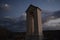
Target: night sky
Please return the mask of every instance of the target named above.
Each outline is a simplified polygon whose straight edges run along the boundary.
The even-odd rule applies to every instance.
[[[0,18],[1,17],[5,16],[3,17],[9,17],[16,18],[20,16],[25,13],[26,10],[30,4],[32,4],[42,9],[43,10],[51,11],[55,11],[60,10],[60,0],[0,0],[0,11],[1,9],[0,16],[1,14]]]
[[[59,13],[60,13],[60,0],[0,0],[0,27],[2,25],[4,27],[14,32],[23,32],[26,31],[26,25],[25,25],[26,24],[25,21],[26,21],[26,13],[25,12],[29,6],[31,4],[40,8],[40,9],[42,9],[43,12],[42,12],[43,13],[42,16],[44,21],[47,21],[45,19],[47,19],[47,17],[55,12],[56,14],[54,14],[54,16],[52,18],[56,17],[56,14],[57,14],[57,17],[60,16]],[[42,25],[44,30],[60,30],[60,17],[53,20],[50,19],[48,22],[44,22],[44,24]],[[1,19],[2,17],[3,19]],[[6,20],[5,18],[7,18]],[[2,22],[1,20],[3,20]],[[7,20],[7,22],[5,22]],[[10,20],[10,19],[12,19]],[[52,21],[54,21],[52,22]],[[56,25],[58,25],[56,26]],[[58,14],[57,13],[58,13]],[[47,15],[46,15],[47,14]],[[15,20],[16,19],[16,20]],[[13,24],[12,24],[13,23]],[[58,26],[58,27],[57,27]]]

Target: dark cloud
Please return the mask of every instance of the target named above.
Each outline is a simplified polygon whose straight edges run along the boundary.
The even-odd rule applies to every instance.
[[[53,13],[55,14],[51,15],[57,17],[55,18],[60,18],[60,11],[57,11]]]

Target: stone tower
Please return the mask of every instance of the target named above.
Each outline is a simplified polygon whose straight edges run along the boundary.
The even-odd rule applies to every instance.
[[[42,40],[43,37],[42,32],[42,26],[41,13],[41,9],[35,6],[31,5],[30,5],[26,11],[27,17],[26,15],[27,19],[26,21],[27,23],[27,29],[26,36],[26,40]]]

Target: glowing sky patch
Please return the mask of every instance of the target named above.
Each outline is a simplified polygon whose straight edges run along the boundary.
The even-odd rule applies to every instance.
[[[9,5],[7,4],[3,5],[6,7],[9,7]]]
[[[0,5],[0,9],[1,8],[4,10],[9,10],[10,9],[10,5],[6,3],[4,4],[5,3],[1,3]]]

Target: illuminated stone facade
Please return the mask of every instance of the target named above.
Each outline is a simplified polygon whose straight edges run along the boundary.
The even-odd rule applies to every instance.
[[[42,30],[42,26],[41,13],[41,9],[32,5],[30,5],[26,11],[27,17],[26,15],[27,19],[26,22],[28,23],[26,24],[27,26],[26,39],[27,40],[42,40],[43,36],[42,33],[43,35]]]

